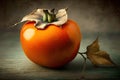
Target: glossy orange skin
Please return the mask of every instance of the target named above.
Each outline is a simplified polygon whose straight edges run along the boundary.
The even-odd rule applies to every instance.
[[[21,30],[20,35],[20,39],[22,46],[23,49],[27,57],[32,61],[40,65],[45,66],[51,68],[57,68],[62,66],[68,63],[75,58],[79,49],[80,44],[81,40],[81,35],[79,27],[74,21],[70,20],[68,20],[65,24],[61,26],[52,25],[46,26],[48,27],[43,30],[39,29],[37,29],[34,25],[35,22],[28,22],[24,24]],[[29,37],[28,38],[24,38],[27,37],[27,36],[29,35]]]

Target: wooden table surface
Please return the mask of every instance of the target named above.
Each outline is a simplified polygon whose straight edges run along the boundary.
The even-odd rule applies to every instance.
[[[19,39],[19,32],[7,32],[5,33],[1,32],[0,43],[0,80],[53,80],[51,79],[58,80],[82,80],[80,79],[84,77],[84,80],[90,80],[88,79],[95,80],[108,80],[112,79],[117,80],[120,78],[120,69],[118,68],[109,67],[105,68],[94,68],[88,59],[86,64],[87,66],[85,72],[82,76],[81,71],[83,61],[82,57],[79,55],[71,62],[60,69],[51,69],[43,67],[40,66],[35,64],[32,62],[25,56],[20,44]],[[110,38],[109,35],[101,35],[100,40],[101,49],[106,50],[110,55],[112,59],[115,63],[119,65],[120,63],[120,47],[119,49],[120,44],[120,40],[119,35],[112,35]],[[96,35],[83,35],[80,51],[83,52],[86,50],[86,46],[90,44],[96,37]]]

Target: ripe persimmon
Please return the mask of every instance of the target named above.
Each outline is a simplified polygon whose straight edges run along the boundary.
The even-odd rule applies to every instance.
[[[25,23],[22,27],[21,31],[20,32],[20,39],[22,46],[23,49],[27,57],[32,61],[40,65],[52,68],[57,68],[62,66],[68,63],[74,59],[78,52],[81,40],[81,35],[80,28],[77,24],[77,23],[71,20],[67,20],[64,24],[60,26],[53,24],[45,25],[47,26],[43,29],[37,29],[35,25],[37,23],[34,21],[29,21]]]

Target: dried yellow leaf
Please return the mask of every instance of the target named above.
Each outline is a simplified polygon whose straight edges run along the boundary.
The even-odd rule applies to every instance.
[[[113,61],[111,59],[108,53],[105,51],[100,50],[99,41],[98,40],[98,36],[97,39],[91,44],[87,47],[87,49],[86,54],[89,60],[91,61],[93,65],[98,66],[114,66],[115,65]]]

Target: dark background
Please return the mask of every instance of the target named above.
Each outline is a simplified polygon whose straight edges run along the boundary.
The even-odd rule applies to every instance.
[[[58,70],[54,70],[46,68],[36,65],[30,61],[26,58],[20,44],[19,39],[19,34],[22,24],[20,24],[14,27],[12,27],[12,25],[21,20],[23,16],[24,16],[29,13],[33,10],[39,8],[46,8],[50,9],[54,8],[59,9],[68,7],[68,15],[69,19],[71,19],[77,22],[80,27],[82,35],[82,40],[80,48],[80,50],[78,51],[82,52],[86,51],[86,47],[98,36],[100,36],[100,43],[101,49],[107,51],[110,55],[111,59],[117,64],[119,65],[120,63],[120,11],[120,1],[118,0],[0,0],[0,52],[0,80],[39,80],[43,79],[47,80],[54,79],[59,79],[61,80],[66,79],[77,80],[81,79],[81,68],[83,60],[79,55],[69,64],[62,69]],[[87,79],[106,79],[104,80],[116,79],[120,78],[120,69],[116,68],[94,68],[91,63],[87,60],[87,67],[84,75],[86,80]]]
[[[9,26],[10,26],[15,23],[21,20],[23,16],[24,16],[29,13],[33,10],[39,8],[46,8],[50,9],[55,8],[57,9],[64,8],[68,7],[68,14],[69,18],[75,20],[81,27],[81,31],[85,33],[97,33],[95,32],[104,33],[112,33],[110,32],[119,33],[120,31],[120,1],[118,0],[1,0],[0,5],[0,29],[4,30]]]

